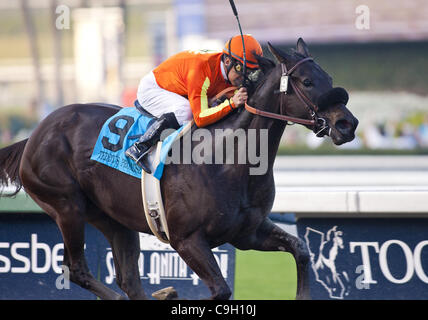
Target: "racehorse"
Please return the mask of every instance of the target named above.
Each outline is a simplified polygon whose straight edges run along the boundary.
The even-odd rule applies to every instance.
[[[241,250],[288,251],[294,256],[297,268],[297,298],[309,298],[308,273],[309,253],[304,241],[285,232],[268,218],[275,196],[273,165],[282,135],[289,119],[293,119],[319,135],[329,135],[333,142],[338,145],[353,140],[358,121],[346,107],[347,99],[346,90],[332,87],[332,79],[311,57],[304,41],[300,38],[293,53],[286,53],[269,44],[269,49],[279,63],[263,57],[258,57],[262,73],[245,108],[238,109],[222,120],[205,128],[212,133],[217,129],[268,130],[267,172],[262,175],[249,175],[250,164],[182,164],[172,163],[165,166],[161,186],[170,237],[170,244],[211,291],[210,299],[229,299],[231,292],[210,249],[228,242]],[[113,254],[117,283],[130,299],[146,299],[138,271],[138,259],[140,251],[138,232],[151,233],[143,212],[140,180],[89,159],[103,123],[121,109],[94,104],[75,104],[60,108],[49,115],[40,123],[29,138],[0,150],[0,178],[3,185],[14,183],[17,193],[22,186],[27,193],[58,225],[64,241],[64,265],[69,268],[70,280],[103,299],[119,299],[124,297],[97,281],[89,271],[84,254],[84,227],[87,222],[100,230],[109,241]],[[286,90],[278,90],[286,74],[290,85]],[[191,148],[198,147],[198,141],[192,141]]]

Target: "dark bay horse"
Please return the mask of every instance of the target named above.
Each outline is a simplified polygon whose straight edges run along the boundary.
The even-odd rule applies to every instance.
[[[138,273],[139,241],[138,232],[151,233],[143,213],[140,180],[120,172],[90,159],[99,131],[106,120],[117,112],[119,108],[90,104],[75,104],[58,109],[42,121],[29,138],[0,150],[0,178],[3,185],[13,183],[18,190],[22,187],[46,213],[56,221],[64,240],[64,264],[70,269],[70,280],[104,299],[118,299],[123,297],[105,286],[91,275],[84,256],[84,227],[87,222],[100,230],[111,244],[119,287],[132,299],[146,299]],[[297,298],[309,298],[308,273],[309,253],[304,241],[287,233],[270,221],[268,217],[275,197],[273,166],[280,141],[287,122],[251,113],[242,107],[221,121],[206,128],[213,133],[218,129],[267,129],[268,148],[266,173],[262,175],[249,175],[251,164],[170,164],[165,166],[161,185],[170,236],[170,244],[187,264],[211,290],[211,299],[227,299],[232,295],[210,249],[229,242],[241,250],[288,251],[295,257],[298,277]],[[262,111],[291,116],[309,121],[316,117],[317,121],[305,126],[321,135],[328,135],[336,145],[353,140],[358,121],[345,106],[347,101],[332,98],[320,99],[334,91],[331,77],[312,60],[300,64],[289,77],[294,84],[287,94],[278,92],[284,66],[290,70],[310,54],[303,40],[299,39],[295,53],[289,54],[270,46],[270,50],[279,62],[279,65],[266,58],[259,57],[262,73],[261,79],[254,90],[248,104]],[[297,90],[311,101],[319,104],[316,114],[303,101]],[[192,150],[199,142],[192,141]]]

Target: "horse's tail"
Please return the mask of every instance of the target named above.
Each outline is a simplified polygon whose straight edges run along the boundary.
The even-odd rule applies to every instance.
[[[2,187],[0,191],[0,196],[12,197],[16,195],[20,191],[22,187],[22,183],[19,176],[19,170],[20,164],[24,149],[28,139],[26,139],[21,141],[0,150],[0,187]],[[3,193],[3,188],[11,185],[16,189],[11,193]]]

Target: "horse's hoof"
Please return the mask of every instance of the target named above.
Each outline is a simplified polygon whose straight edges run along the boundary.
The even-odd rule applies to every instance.
[[[176,299],[178,298],[178,294],[176,290],[172,287],[166,287],[168,288],[164,288],[152,293],[152,297],[153,297],[159,300],[169,300]]]

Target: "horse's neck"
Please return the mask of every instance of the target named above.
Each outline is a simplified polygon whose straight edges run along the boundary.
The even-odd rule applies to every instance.
[[[265,117],[252,114],[245,110],[241,110],[237,117],[234,119],[233,124],[234,129],[238,129],[241,128],[247,131],[247,135],[250,130],[254,130],[259,131],[260,135],[257,134],[258,140],[256,138],[257,150],[261,150],[260,145],[262,143],[267,143],[268,149],[268,157],[269,165],[268,169],[272,169],[273,165],[279,146],[281,138],[286,126],[285,122]],[[261,141],[260,137],[264,137],[260,132],[260,130],[266,130],[268,139],[268,141]],[[269,104],[274,104],[277,102],[271,101],[264,101],[263,103]]]

